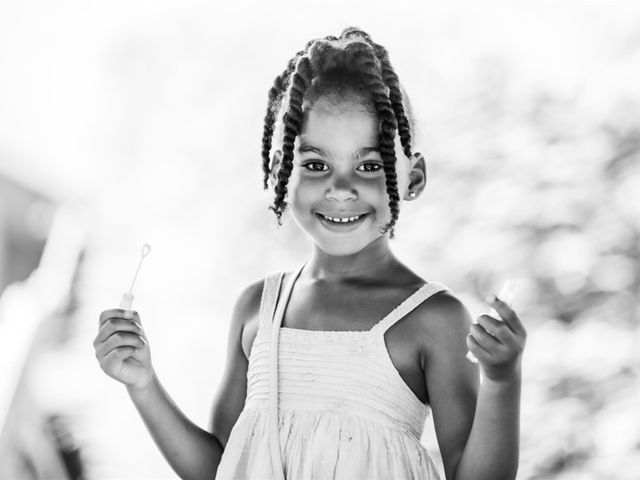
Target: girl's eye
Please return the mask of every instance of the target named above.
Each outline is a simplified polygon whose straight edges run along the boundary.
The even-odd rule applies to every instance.
[[[307,169],[307,170],[321,172],[319,171],[324,171],[325,164],[320,162],[308,162],[303,165],[303,167]]]
[[[360,171],[371,172],[376,172],[383,168],[382,164],[378,162],[366,162],[362,164],[356,168]],[[363,167],[362,171],[359,167]]]

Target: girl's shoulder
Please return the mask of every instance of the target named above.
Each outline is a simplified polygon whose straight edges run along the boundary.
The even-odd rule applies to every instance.
[[[418,274],[409,268],[403,265],[402,274],[398,275],[399,281],[405,284],[407,293],[432,285],[435,289],[426,288],[426,294],[422,297],[420,297],[420,303],[412,310],[412,315],[416,317],[421,321],[417,322],[424,327],[428,332],[432,334],[445,329],[449,330],[453,327],[452,323],[459,324],[464,324],[469,317],[468,311],[462,302],[451,289],[441,282],[425,280],[422,276]],[[426,297],[423,302],[421,299]]]
[[[280,276],[285,277],[294,273],[292,270],[288,272],[271,272],[247,285],[241,290],[236,299],[234,309],[234,315],[242,319],[243,324],[255,317],[258,316],[265,292],[268,287],[268,282],[272,290],[278,282]]]
[[[417,309],[420,315],[426,319],[425,326],[433,328],[438,328],[444,325],[449,329],[453,326],[452,323],[464,323],[468,316],[470,320],[469,312],[460,299],[450,289],[440,291],[433,295],[425,302],[420,305]]]
[[[281,272],[272,272],[265,274],[265,276],[254,281],[243,288],[238,295],[236,301],[236,309],[256,313],[258,312],[262,299],[269,282],[272,289],[278,282],[281,275],[284,280],[296,272],[294,271],[283,271]]]
[[[248,321],[258,315],[262,298],[263,290],[265,283],[265,278],[262,278],[251,283],[243,288],[238,295],[235,302],[233,317],[243,325]]]
[[[415,317],[416,333],[420,338],[427,355],[436,351],[459,347],[463,345],[472,322],[470,313],[461,300],[451,290],[444,290],[432,295],[429,299],[418,306],[413,313]]]

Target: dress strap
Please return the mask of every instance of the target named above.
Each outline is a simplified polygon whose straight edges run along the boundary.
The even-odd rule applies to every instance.
[[[259,317],[259,328],[262,329],[267,328],[272,322],[275,312],[276,302],[280,292],[283,279],[285,273],[279,272],[281,273],[273,273],[267,276],[264,281],[261,299]]]
[[[436,282],[429,282],[408,297],[370,330],[378,332],[382,335],[393,325],[431,296],[441,291],[449,290],[448,287]]]
[[[278,480],[285,480],[285,475],[279,437],[279,418],[278,395],[279,391],[278,382],[278,356],[279,336],[280,328],[286,307],[294,285],[304,266],[304,264],[292,274],[282,289],[282,295],[277,303],[278,291],[272,296],[275,309],[275,313],[268,319],[271,328],[270,337],[270,353],[269,390],[269,422],[268,426],[269,430],[271,460],[274,473]],[[280,285],[285,274],[280,274],[279,279],[279,285]]]

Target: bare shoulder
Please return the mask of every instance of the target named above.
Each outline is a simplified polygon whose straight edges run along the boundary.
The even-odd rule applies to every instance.
[[[240,337],[241,349],[247,361],[249,360],[251,349],[258,331],[259,323],[259,316],[265,282],[266,278],[252,283],[245,288],[240,294],[236,303],[236,307],[239,322],[241,322]]]
[[[261,301],[264,284],[264,279],[260,279],[248,285],[241,291],[236,300],[232,317],[232,323],[239,323],[241,328],[242,328],[247,321],[258,315]]]
[[[435,294],[426,301],[422,303],[420,307],[423,311],[423,313],[427,313],[435,319],[440,321],[447,320],[451,320],[455,321],[461,317],[468,315],[468,311],[462,302],[454,293],[449,290],[444,290]]]
[[[416,308],[414,326],[423,346],[423,353],[428,357],[435,351],[448,348],[454,345],[458,347],[463,343],[472,321],[471,315],[460,299],[453,292],[446,290],[435,294]]]

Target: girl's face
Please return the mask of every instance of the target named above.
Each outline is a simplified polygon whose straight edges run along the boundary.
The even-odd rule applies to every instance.
[[[389,222],[391,218],[386,190],[382,158],[378,149],[378,118],[356,102],[347,101],[325,108],[320,101],[312,108],[305,111],[300,133],[295,140],[294,163],[288,187],[289,203],[294,220],[326,254],[341,256],[357,253],[375,240],[381,237],[380,228]],[[398,179],[398,191],[401,201],[406,193],[409,177],[410,160],[405,157],[396,134],[396,168]]]

